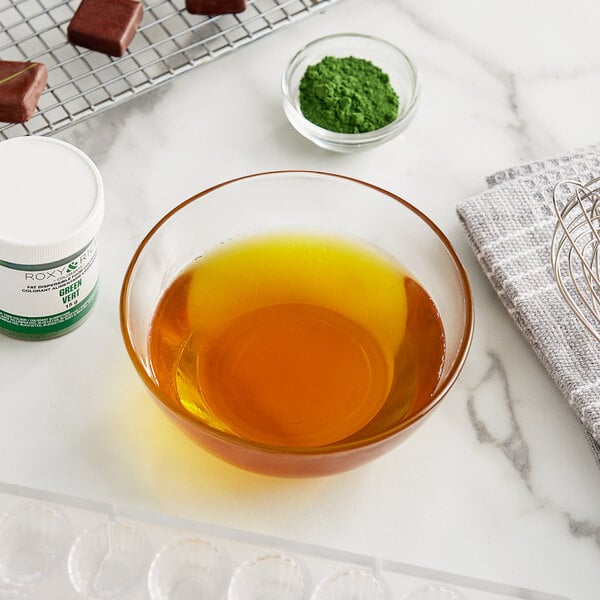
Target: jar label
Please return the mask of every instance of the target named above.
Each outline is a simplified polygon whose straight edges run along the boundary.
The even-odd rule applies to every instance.
[[[83,251],[60,262],[49,265],[14,265],[0,262],[0,329],[11,335],[19,337],[40,337],[51,336],[71,328],[88,314],[96,299],[99,265],[97,258],[97,246],[94,239]]]

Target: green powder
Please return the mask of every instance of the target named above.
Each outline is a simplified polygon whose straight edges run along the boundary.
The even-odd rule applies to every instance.
[[[299,98],[301,111],[306,119],[323,128],[342,133],[361,133],[379,129],[397,119],[399,104],[398,97],[390,84],[388,75],[369,61],[350,56],[342,58],[327,56],[317,64],[308,67],[299,85]]]

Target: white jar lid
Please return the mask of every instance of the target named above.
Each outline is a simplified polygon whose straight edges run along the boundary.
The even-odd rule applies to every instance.
[[[69,257],[84,248],[98,233],[104,214],[104,197],[102,180],[99,171],[90,158],[77,148],[60,140],[38,136],[17,137],[0,143],[0,261],[24,265],[36,265],[49,263]]]

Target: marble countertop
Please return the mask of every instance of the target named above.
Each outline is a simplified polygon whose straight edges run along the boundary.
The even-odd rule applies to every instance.
[[[101,294],[92,317],[77,331],[53,341],[33,343],[0,338],[0,481],[152,510],[525,587],[581,600],[600,597],[600,472],[576,419],[500,303],[476,261],[454,212],[457,203],[485,189],[485,177],[496,170],[598,141],[597,113],[600,102],[600,52],[597,41],[598,5],[585,0],[517,2],[489,1],[346,0],[188,73],[166,85],[56,135],[86,151],[100,168],[106,186],[106,215],[101,234]],[[228,466],[197,448],[166,421],[144,389],[128,359],[120,336],[117,300],[124,271],[139,240],[168,209],[212,184],[247,173],[286,168],[316,169],[350,175],[381,186],[409,200],[441,226],[465,264],[473,287],[477,320],[472,348],[459,380],[440,407],[410,439],[385,456],[354,471],[321,479],[289,480],[263,477]],[[320,150],[293,131],[280,107],[279,80],[286,62],[297,49],[320,35],[345,31],[371,32],[400,46],[414,59],[422,79],[422,100],[415,120],[404,134],[383,146],[350,156]]]

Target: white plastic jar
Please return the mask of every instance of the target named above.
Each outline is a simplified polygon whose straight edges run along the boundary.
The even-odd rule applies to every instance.
[[[97,296],[99,270],[96,239],[104,214],[104,195],[101,175],[91,159],[74,146],[52,138],[30,136],[15,138],[0,142],[0,333],[23,339],[46,339],[65,334],[81,324],[91,311]]]

